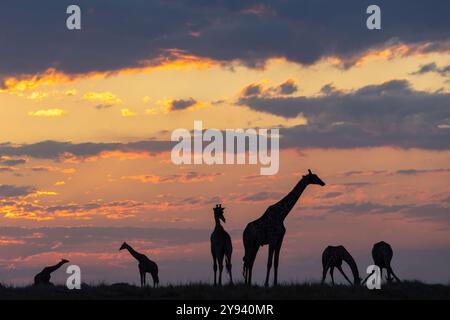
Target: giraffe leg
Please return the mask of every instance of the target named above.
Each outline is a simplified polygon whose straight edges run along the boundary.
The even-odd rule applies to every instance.
[[[216,259],[217,258],[213,257],[213,262],[214,278],[214,286],[218,285],[217,284],[216,280],[217,272],[217,264]]]
[[[400,280],[395,274],[390,266],[388,267],[388,271],[393,277],[397,282],[401,282]],[[391,280],[392,282],[392,279]]]
[[[232,271],[231,257],[229,256],[227,256],[226,259],[226,268],[230,278],[230,282],[231,286],[233,284]]]
[[[144,273],[140,270],[140,275],[141,287],[145,286],[144,285],[144,279],[143,281],[144,277]]]
[[[326,277],[326,275],[329,269],[329,265],[327,265],[323,268],[322,279],[321,284],[323,285],[325,281]]]
[[[352,283],[344,272],[342,268],[342,266],[337,266],[337,267],[340,272],[349,283],[351,285],[353,285],[353,283]]]
[[[332,278],[332,283],[333,287],[335,285],[334,280],[334,266],[332,266],[330,270],[331,280]]]
[[[252,250],[250,254],[248,269],[248,285],[251,286],[252,278],[252,271],[254,263],[259,247],[255,247],[257,248],[252,248]]]
[[[280,254],[282,242],[282,240],[281,240],[275,249],[274,264],[274,286],[276,286],[277,285],[278,275],[279,256]]]
[[[266,278],[265,283],[265,287],[268,287],[269,285],[270,270],[271,270],[273,258],[274,252],[274,246],[271,244],[269,244],[269,249],[267,267]]]
[[[222,284],[222,280],[223,266],[223,261],[224,257],[222,254],[219,258],[219,286],[223,285]]]

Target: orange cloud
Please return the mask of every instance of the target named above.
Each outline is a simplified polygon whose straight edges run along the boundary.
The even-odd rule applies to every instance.
[[[104,78],[122,74],[148,73],[157,70],[175,70],[191,68],[200,69],[210,68],[210,67],[222,64],[216,60],[191,55],[182,50],[174,49],[167,49],[159,57],[152,59],[140,61],[138,67],[118,69],[113,71],[99,72],[91,72],[80,74],[69,75],[54,68],[50,68],[43,72],[38,74],[7,77],[0,86],[0,93],[13,93],[21,96],[25,91],[34,90],[40,87],[72,83],[80,80]],[[76,95],[76,90],[67,90],[65,95]]]
[[[119,98],[114,94],[110,92],[87,92],[83,97],[83,99],[91,101],[100,102],[107,105],[113,105],[122,103],[122,100]]]
[[[65,110],[57,108],[53,108],[55,109],[51,109],[32,111],[28,112],[28,116],[35,117],[41,117],[54,118],[63,116],[67,114],[67,113]]]

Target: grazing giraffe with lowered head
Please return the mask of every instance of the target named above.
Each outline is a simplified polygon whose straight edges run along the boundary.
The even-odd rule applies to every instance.
[[[356,264],[353,258],[347,250],[341,245],[339,246],[328,246],[323,252],[322,256],[323,274],[321,283],[323,284],[325,280],[328,270],[330,270],[330,274],[333,286],[334,284],[334,268],[336,267],[341,273],[348,282],[352,285],[352,283],[344,272],[342,268],[342,262],[345,261],[349,266],[352,272],[354,280],[353,285],[359,285],[361,281],[359,276],[359,272]]]
[[[251,285],[253,264],[260,246],[269,245],[269,250],[265,286],[268,286],[270,271],[272,264],[272,260],[274,260],[274,279],[273,284],[277,286],[279,256],[284,235],[286,230],[283,221],[290,212],[308,185],[312,184],[324,186],[325,184],[317,175],[308,170],[308,174],[304,175],[292,190],[282,199],[278,202],[268,207],[263,215],[256,220],[249,223],[244,230],[243,237],[245,252],[243,260],[244,264],[243,273],[246,284]]]
[[[150,273],[152,277],[154,287],[158,286],[159,282],[158,271],[158,267],[156,263],[143,254],[136,252],[131,246],[124,242],[119,250],[123,250],[124,249],[128,250],[131,255],[139,262],[138,265],[140,276],[141,283],[141,287],[146,286],[146,272]]]
[[[375,265],[380,268],[380,276],[382,279],[382,270],[385,269],[387,270],[387,278],[388,282],[392,282],[394,277],[397,282],[401,282],[399,278],[395,274],[392,269],[391,265],[391,261],[393,256],[393,251],[391,245],[383,241],[379,242],[374,244],[372,251],[372,257]],[[365,283],[370,275],[362,282]]]
[[[222,282],[223,260],[225,256],[226,268],[230,278],[230,284],[234,283],[233,282],[232,277],[232,267],[231,263],[232,249],[233,251],[231,237],[225,230],[219,221],[222,220],[225,224],[226,220],[223,214],[225,209],[219,203],[214,209],[215,228],[211,235],[210,239],[211,243],[211,251],[213,259],[214,281],[214,285],[217,285],[216,277],[217,269],[217,263],[219,266],[219,273],[218,284],[222,286]]]
[[[51,277],[51,273],[52,273],[58,269],[63,265],[69,262],[69,261],[65,259],[61,259],[61,261],[55,265],[46,267],[39,273],[34,277],[34,285],[53,285],[50,281]]]

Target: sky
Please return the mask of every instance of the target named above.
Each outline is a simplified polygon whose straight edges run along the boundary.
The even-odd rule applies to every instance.
[[[416,279],[431,283],[449,283],[450,245],[450,30],[449,1],[380,1],[382,30],[366,29],[368,1],[223,1],[219,0],[101,1],[4,1],[0,2],[0,283],[28,285],[39,270],[64,258],[81,267],[83,283],[140,283],[136,260],[118,248],[125,241],[159,264],[161,284],[213,280],[209,237],[214,228],[213,207],[219,202],[225,207],[226,227],[233,240],[233,272],[235,279],[242,280],[242,232],[247,223],[261,216],[267,207],[285,196],[309,169],[327,183],[325,187],[309,186],[285,221],[286,231],[280,258],[279,276],[281,281],[318,281],[322,275],[321,254],[327,245],[344,245],[355,258],[362,275],[371,263],[371,247],[382,239],[394,247],[393,269],[401,279]],[[196,120],[202,121],[204,129],[267,128],[280,130],[280,167],[277,175],[260,175],[260,165],[175,165],[171,160],[171,132],[182,127],[191,131]],[[81,9],[81,30],[66,29],[66,7],[76,3]],[[258,284],[263,282],[268,249],[264,246],[257,256],[254,278]],[[64,283],[66,275],[62,269],[54,274],[55,283]]]

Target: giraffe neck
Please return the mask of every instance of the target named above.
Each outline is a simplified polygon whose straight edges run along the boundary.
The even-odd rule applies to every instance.
[[[131,246],[127,245],[126,249],[127,249],[132,256],[137,260],[140,261],[141,255],[141,254],[134,250]]]
[[[306,179],[302,178],[292,190],[281,200],[276,204],[282,209],[280,211],[281,219],[284,220],[290,212],[298,200],[301,195],[308,185],[308,183]]]
[[[48,267],[48,269],[47,269],[50,273],[55,271],[61,267],[64,263],[65,262],[60,261],[62,262],[60,262],[53,266]]]
[[[215,217],[215,224],[216,228],[220,228],[221,227],[221,223],[219,218],[217,217]]]
[[[347,252],[348,253],[344,254],[343,260],[348,264],[352,272],[354,280],[354,283],[359,277],[359,272],[356,263],[351,255]]]

